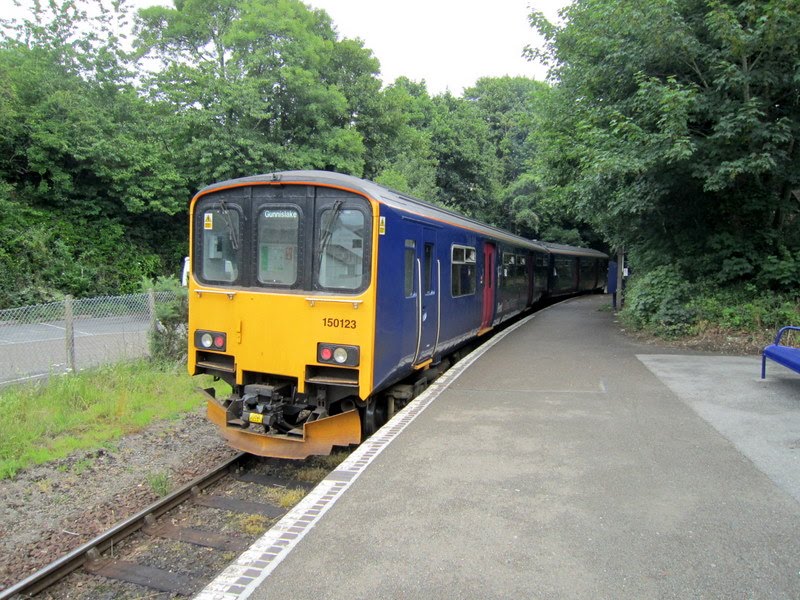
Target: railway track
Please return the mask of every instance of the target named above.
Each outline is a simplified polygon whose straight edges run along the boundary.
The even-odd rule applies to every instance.
[[[345,454],[340,453],[333,458],[311,459],[302,463],[272,459],[261,459],[240,453],[93,539],[47,565],[18,583],[0,592],[0,600],[29,597],[47,590],[48,598],[150,598],[190,596],[199,591],[219,571],[281,517],[323,478]]]

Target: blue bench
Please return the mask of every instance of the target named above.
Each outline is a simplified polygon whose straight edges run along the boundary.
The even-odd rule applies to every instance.
[[[766,360],[768,358],[796,372],[800,373],[800,348],[782,345],[780,343],[782,335],[788,330],[800,331],[800,327],[792,326],[787,326],[780,329],[777,334],[774,343],[765,347],[762,353],[762,369],[761,378],[765,379]]]

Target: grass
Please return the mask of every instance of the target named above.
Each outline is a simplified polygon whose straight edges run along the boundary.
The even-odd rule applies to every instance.
[[[351,453],[346,450],[338,450],[327,456],[315,456],[308,459],[292,470],[291,476],[297,480],[309,483],[317,483],[327,476],[334,469]]]
[[[188,376],[183,366],[159,366],[144,359],[64,376],[53,377],[42,383],[0,389],[0,474],[0,479],[12,477],[23,468],[63,458],[75,451],[106,447],[122,436],[142,429],[156,420],[175,418],[202,405],[204,401],[195,390],[199,383]]]
[[[236,521],[235,526],[246,534],[255,536],[263,534],[268,529],[272,522],[270,519],[262,515],[252,514],[254,515],[236,515],[235,520]]]
[[[290,488],[286,489],[278,488],[270,488],[266,493],[267,498],[273,503],[286,509],[290,509],[306,496],[307,492],[305,490],[298,488]]]
[[[169,474],[164,472],[159,471],[157,472],[152,472],[147,474],[147,482],[153,492],[160,498],[167,496],[170,491],[172,486]]]

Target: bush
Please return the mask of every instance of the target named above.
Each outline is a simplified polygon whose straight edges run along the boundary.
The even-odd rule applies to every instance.
[[[691,284],[681,277],[676,267],[662,266],[632,280],[627,291],[624,310],[622,316],[627,326],[664,337],[675,337],[701,333],[705,330],[712,329],[750,334],[756,334],[753,339],[766,339],[783,325],[800,324],[800,300],[796,294],[777,294],[766,288],[752,283],[721,288],[718,284],[708,281]]]
[[[779,294],[764,290],[753,284],[723,289],[713,289],[707,288],[697,294],[690,304],[697,314],[699,321],[715,325],[723,329],[753,332],[767,330],[773,331],[783,325],[800,323],[800,306],[797,298],[790,294]]]
[[[681,276],[676,268],[671,266],[660,266],[645,274],[632,279],[626,293],[624,317],[627,323],[638,329],[645,329],[655,334],[670,337],[687,334],[696,320],[696,314],[688,303],[691,296],[692,286]]]
[[[178,362],[185,363],[187,356],[188,332],[188,298],[187,291],[175,277],[160,277],[153,282],[145,278],[142,283],[143,289],[153,289],[159,298],[159,292],[168,292],[160,295],[164,298],[156,302],[155,316],[156,320],[155,328],[151,331],[149,341],[150,354],[152,359],[161,362]]]
[[[780,256],[767,256],[761,267],[761,271],[757,280],[760,286],[775,289],[780,289],[787,290],[800,288],[800,251],[793,253],[786,251],[782,251]]]
[[[140,242],[133,240],[128,230],[119,222],[99,217],[92,220],[33,210],[0,198],[0,238],[3,242],[0,252],[0,309],[56,301],[68,294],[77,298],[134,293],[141,276],[150,276],[163,270],[162,259]]]

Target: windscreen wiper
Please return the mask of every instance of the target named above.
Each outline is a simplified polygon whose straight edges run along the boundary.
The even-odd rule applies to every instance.
[[[341,210],[343,202],[342,200],[336,200],[333,205],[330,216],[320,238],[319,256],[317,262],[317,272],[321,267],[322,258],[332,236],[334,223],[335,223]]]
[[[220,205],[221,211],[229,230],[229,236],[232,248],[234,251],[238,251],[239,247],[238,230],[233,226],[233,221],[230,215],[230,212],[224,199],[220,199]]]

